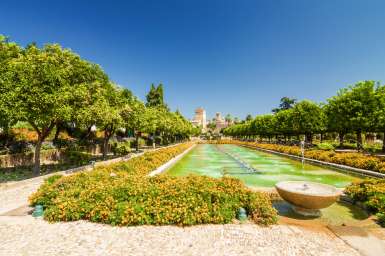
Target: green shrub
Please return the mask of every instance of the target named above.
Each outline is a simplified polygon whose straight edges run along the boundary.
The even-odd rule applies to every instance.
[[[317,144],[316,148],[320,150],[333,150],[335,149],[333,145],[334,144],[326,143],[320,143],[318,144]]]
[[[385,212],[380,212],[382,213],[377,213],[376,216],[377,216],[378,222],[381,226],[385,227]]]
[[[114,155],[126,155],[130,153],[131,151],[131,145],[130,141],[126,141],[122,142],[116,142],[112,144],[111,149]]]
[[[239,208],[243,207],[256,223],[265,225],[276,223],[276,212],[272,206],[268,196],[263,193],[250,191],[239,179],[225,177],[218,179],[202,176],[172,177],[166,174],[150,177],[146,176],[149,172],[182,152],[191,145],[186,144],[147,153],[124,163],[119,163],[106,167],[101,167],[91,172],[75,174],[57,179],[49,184],[47,180],[30,198],[30,204],[43,204],[45,208],[44,218],[49,221],[71,221],[83,219],[98,222],[124,226],[131,225],[190,225],[208,223],[230,223],[234,219]],[[111,175],[112,171],[117,175]]]
[[[382,147],[382,145],[376,144],[368,144],[364,145],[364,150],[371,154],[381,151]]]
[[[65,163],[68,163],[76,165],[84,165],[89,163],[92,159],[92,155],[89,153],[77,151],[69,150],[67,150],[63,153],[65,154],[65,158],[63,159]]]
[[[54,174],[56,175],[53,175],[49,177],[46,179],[45,180],[45,181],[48,185],[52,185],[54,182],[64,176],[59,174]]]
[[[49,150],[56,149],[56,147],[50,142],[46,142],[42,144],[41,149],[42,150]]]
[[[354,183],[345,189],[345,194],[356,202],[360,202],[364,204],[371,212],[375,213],[378,218],[379,223],[385,227],[385,179],[370,179],[363,181]]]
[[[139,148],[140,148],[146,145],[146,141],[142,138],[139,138]],[[135,140],[134,139],[131,143],[131,148],[136,148],[137,141]]]

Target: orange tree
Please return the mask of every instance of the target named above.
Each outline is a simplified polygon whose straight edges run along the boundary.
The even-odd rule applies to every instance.
[[[11,59],[8,63],[9,68],[3,76],[7,78],[2,80],[0,97],[4,103],[4,107],[12,117],[15,120],[28,122],[38,134],[38,139],[35,146],[34,165],[34,174],[37,175],[40,171],[40,153],[42,144],[52,131],[55,125],[60,122],[72,121],[73,113],[77,110],[75,102],[82,102],[78,97],[81,91],[90,84],[95,82],[95,77],[86,75],[91,65],[70,50],[61,48],[58,44],[48,44],[41,48],[32,44],[21,50],[17,57]]]

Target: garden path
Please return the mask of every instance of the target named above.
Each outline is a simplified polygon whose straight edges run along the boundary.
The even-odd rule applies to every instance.
[[[361,255],[327,229],[316,231],[289,225],[276,225],[269,227],[263,227],[253,224],[202,225],[189,227],[161,226],[115,227],[83,221],[71,222],[64,222],[51,224],[41,219],[36,219],[29,215],[25,216],[0,216],[0,255],[37,255],[41,256],[48,255],[178,255],[294,255],[327,255],[340,256],[344,255],[355,256]]]

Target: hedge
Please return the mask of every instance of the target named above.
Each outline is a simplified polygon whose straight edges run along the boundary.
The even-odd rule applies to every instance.
[[[378,218],[379,223],[383,226],[385,226],[385,179],[370,179],[372,180],[367,180],[359,182],[354,183],[346,188],[344,193],[356,202],[360,202],[364,204],[367,208],[371,212],[375,213]]]

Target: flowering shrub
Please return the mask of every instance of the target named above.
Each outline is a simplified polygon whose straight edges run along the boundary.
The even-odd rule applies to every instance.
[[[349,166],[357,168],[369,170],[378,172],[385,173],[385,161],[379,157],[371,156],[366,155],[361,153],[342,153],[333,151],[323,150],[319,150],[316,149],[312,150],[305,150],[305,157],[317,160]],[[211,143],[232,144],[252,146],[260,148],[298,156],[301,156],[301,149],[297,146],[289,146],[273,144],[267,144],[252,142],[247,142],[231,140],[224,140],[216,142],[209,142]]]
[[[38,135],[36,132],[27,128],[14,128],[13,127],[12,132],[17,140],[27,141],[29,142],[33,142],[37,141]]]
[[[367,180],[359,182],[354,183],[345,189],[345,194],[347,195],[356,202],[360,202],[364,204],[370,211],[376,213],[378,220],[381,225],[385,226],[385,179],[380,179],[372,180]]]
[[[239,208],[243,207],[256,223],[265,225],[275,223],[276,219],[276,212],[272,206],[268,196],[263,193],[250,191],[240,180],[226,177],[218,179],[201,176],[173,177],[166,174],[159,175],[154,177],[147,177],[148,173],[188,148],[190,144],[180,145],[147,153],[123,163],[119,163],[106,167],[101,167],[87,173],[80,173],[64,177],[54,177],[44,183],[37,192],[30,196],[31,205],[42,204],[45,209],[44,218],[49,221],[72,221],[82,219],[115,225],[166,225],[170,224],[183,225],[188,225],[208,223],[229,223],[235,218]]]

